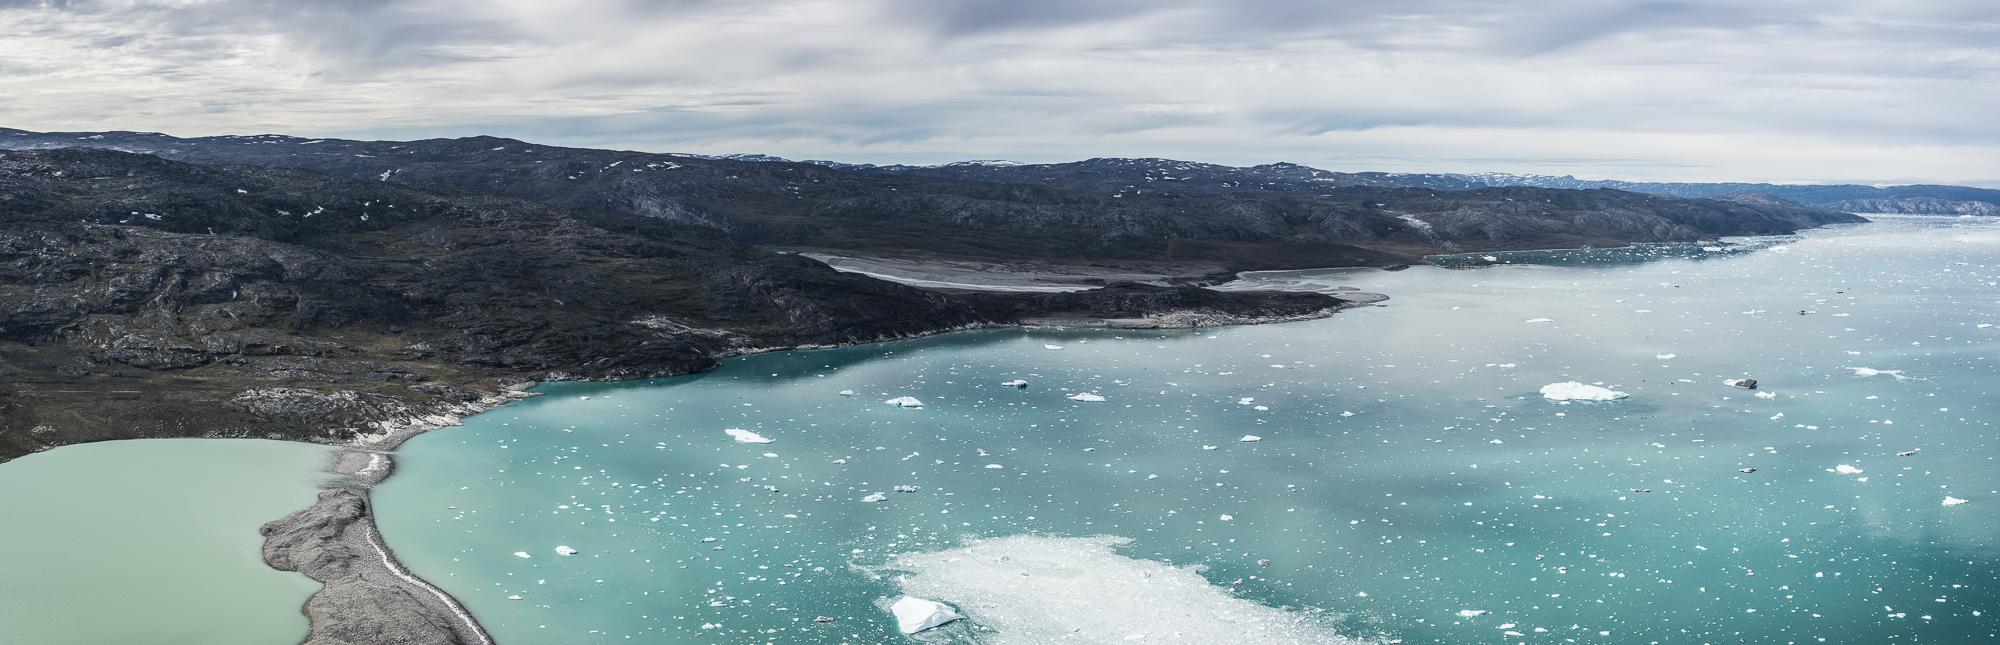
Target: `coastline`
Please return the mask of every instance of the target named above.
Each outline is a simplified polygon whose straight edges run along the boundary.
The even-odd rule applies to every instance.
[[[536,380],[503,385],[498,393],[467,404],[454,413],[374,421],[383,434],[363,436],[337,446],[326,468],[331,477],[314,504],[263,526],[265,563],[275,569],[300,573],[323,584],[301,609],[311,625],[302,645],[421,645],[425,644],[494,645],[493,638],[461,602],[404,566],[381,536],[372,511],[371,489],[395,474],[394,451],[410,438],[434,430],[462,424],[464,418],[499,408],[512,401],[532,397]],[[1245,316],[1175,312],[1136,318],[1028,318],[1015,323],[970,325],[849,343],[738,349],[716,355],[717,360],[771,352],[834,348],[913,339],[961,331],[1012,328],[1186,329],[1288,322],[1325,318],[1347,309],[1372,305],[1388,298],[1382,295],[1347,291],[1339,304],[1301,315]],[[618,379],[549,379],[610,382]]]

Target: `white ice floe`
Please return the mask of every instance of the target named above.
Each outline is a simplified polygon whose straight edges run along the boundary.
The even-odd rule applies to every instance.
[[[1540,389],[1540,394],[1548,400],[1562,402],[1578,400],[1591,401],[1608,401],[1627,398],[1630,394],[1594,385],[1573,381],[1547,384]]]
[[[1850,475],[1861,474],[1864,470],[1849,464],[1839,464],[1830,471],[1844,475]]]
[[[1549,318],[1534,318],[1523,321],[1526,323],[1536,324],[1543,323],[1550,323],[1555,322],[1555,319]]]
[[[1760,391],[1754,394],[1755,397],[1765,399],[1769,399],[1776,398],[1777,394],[1769,391]]]
[[[1967,499],[1959,498],[1947,495],[1942,502],[1942,506],[1947,507],[1951,507],[1964,504],[1970,501]]]
[[[1065,348],[1062,345],[1046,344],[1042,347],[1047,350],[1061,350]]]
[[[1028,381],[1020,379],[1006,381],[1001,383],[1003,386],[1019,388],[1025,388],[1029,385]]]
[[[524,551],[517,551],[512,554],[518,558],[527,559],[532,557],[530,554]]]
[[[739,443],[766,444],[775,441],[755,432],[739,428],[730,428],[723,431]]]
[[[1238,442],[1257,442],[1262,440],[1262,437],[1255,435],[1251,435],[1245,434]]]
[[[578,553],[577,549],[564,545],[557,545],[554,550],[557,554],[567,556],[574,555]]]
[[[1888,375],[1893,377],[1898,380],[1906,378],[1903,374],[1903,370],[1888,370],[1864,367],[1853,367],[1850,368],[1855,376],[1862,377],[1872,377],[1882,375]]]
[[[866,503],[876,503],[884,501],[889,497],[885,493],[877,491],[866,496],[860,500]]]
[[[1669,360],[1677,358],[1677,354],[1671,353],[1662,353],[1654,355],[1657,360]]]
[[[1112,536],[1065,538],[1022,535],[1003,538],[969,540],[959,549],[894,556],[878,573],[886,580],[893,580],[903,594],[925,598],[966,599],[966,608],[981,629],[981,643],[1255,643],[1267,645],[1350,645],[1360,642],[1334,632],[1339,615],[1281,610],[1243,598],[1201,576],[1202,569],[1122,556],[1117,550],[1131,540]]]
[[[920,408],[924,406],[923,402],[911,396],[902,396],[886,400],[885,403],[889,405],[905,408]]]
[[[1735,387],[1749,389],[1755,387],[1755,380],[1744,378],[1736,378],[1734,379],[1724,379],[1723,384],[1730,387]]]
[[[848,397],[855,396],[856,393],[852,390],[843,390],[837,393],[839,396]]]
[[[1488,262],[1498,262],[1499,260],[1498,256],[1489,255],[1480,256],[1482,260]]]
[[[1458,616],[1468,618],[1481,616],[1490,613],[1486,610],[1467,609],[1463,609],[1456,612]]]
[[[1084,392],[1069,395],[1067,398],[1074,401],[1087,402],[1102,402],[1107,399],[1095,393]]]
[[[962,618],[949,606],[941,603],[912,596],[906,596],[896,601],[890,608],[897,620],[900,631],[906,635],[919,633],[951,622]]]

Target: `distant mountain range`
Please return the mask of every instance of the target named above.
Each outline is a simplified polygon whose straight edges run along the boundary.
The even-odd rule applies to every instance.
[[[479,193],[548,203],[565,209],[638,215],[718,228],[743,241],[767,247],[863,255],[933,256],[1069,263],[1166,262],[1224,270],[1408,264],[1438,252],[1593,246],[1779,233],[1860,218],[1763,196],[1683,198],[1618,190],[1476,185],[1447,176],[1339,173],[1292,164],[1235,167],[1161,159],[1097,159],[1057,165],[980,161],[931,166],[877,166],[828,162],[792,162],[759,154],[721,157],[556,147],[488,136],[399,142],[301,138],[275,135],[186,138],[135,132],[39,133],[0,129],[0,149],[104,148],[202,164],[234,164],[297,169],[439,191]]]

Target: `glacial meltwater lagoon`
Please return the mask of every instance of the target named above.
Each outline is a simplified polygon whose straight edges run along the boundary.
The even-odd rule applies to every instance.
[[[31,645],[260,645],[297,643],[309,627],[299,608],[320,585],[298,574],[271,569],[262,562],[260,526],[313,503],[329,452],[324,446],[253,439],[147,439],[67,446],[0,465],[0,643]]]
[[[850,348],[747,356],[706,374],[640,382],[542,385],[542,395],[414,439],[399,450],[397,474],[375,492],[381,531],[411,569],[459,597],[504,645],[604,643],[904,643],[885,603],[906,593],[956,605],[967,619],[912,638],[915,642],[1080,643],[1576,642],[1581,643],[1967,643],[2000,640],[2000,220],[1893,217],[1730,249],[1502,254],[1503,267],[1256,273],[1249,284],[1359,287],[1393,299],[1317,321],[1193,331],[993,330]],[[1556,403],[1537,390],[1570,380],[1630,394],[1617,401]],[[725,429],[746,429],[771,443],[741,443]],[[1756,391],[1722,383],[1755,377]],[[884,404],[909,395],[923,407]]]

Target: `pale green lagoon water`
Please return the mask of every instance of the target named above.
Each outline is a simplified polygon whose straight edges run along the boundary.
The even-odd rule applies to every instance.
[[[298,609],[320,585],[298,574],[273,570],[261,562],[259,526],[313,503],[328,454],[325,447],[265,440],[157,439],[75,445],[27,456],[0,466],[0,642],[41,645],[266,645],[299,642],[308,626]]]
[[[2000,400],[2000,250],[2000,221],[1898,218],[1769,242],[1754,252],[1659,251],[1656,262],[1582,262],[1577,254],[1508,255],[1557,265],[1251,275],[1265,284],[1358,286],[1394,299],[1319,321],[1201,331],[983,331],[861,347],[748,356],[701,375],[642,382],[544,385],[539,396],[410,441],[376,498],[383,534],[412,570],[460,597],[503,644],[645,642],[901,643],[882,601],[909,592],[962,606],[969,620],[918,637],[925,642],[1327,642],[1343,636],[1408,642],[1769,643],[1991,642],[2000,637]],[[1556,404],[1536,394],[1541,385],[1575,379],[1631,393],[1619,402]],[[1738,375],[1758,378],[1769,399],[1720,383]],[[736,443],[726,428],[752,429],[774,443]],[[904,394],[924,401],[919,410],[883,404]],[[1069,401],[1075,392],[1102,394],[1104,402]]]

